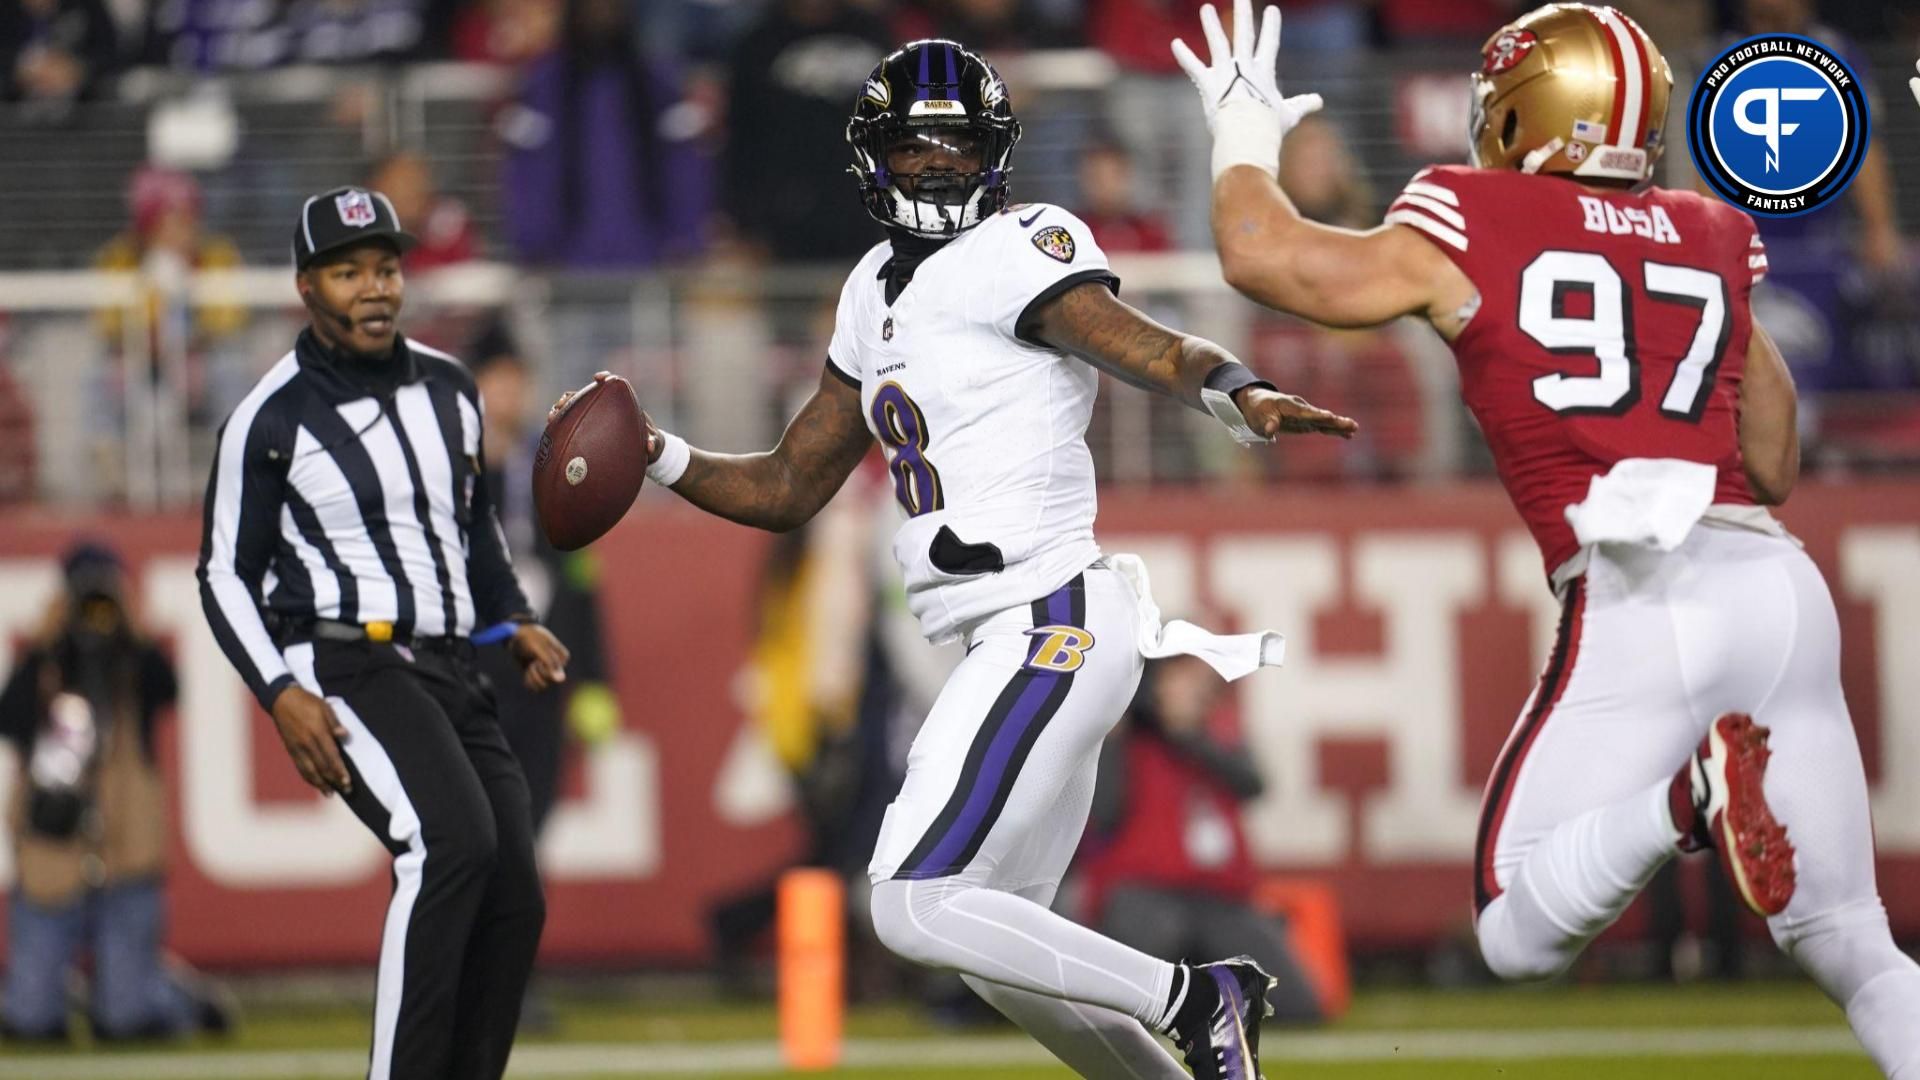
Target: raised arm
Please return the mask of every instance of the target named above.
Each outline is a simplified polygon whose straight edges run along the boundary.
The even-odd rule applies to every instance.
[[[1468,308],[1477,292],[1465,275],[1430,242],[1404,225],[1384,225],[1364,232],[1323,225],[1303,218],[1271,174],[1249,165],[1228,168],[1214,184],[1211,222],[1223,276],[1229,285],[1256,302],[1332,327],[1374,326],[1407,314],[1425,317],[1450,340],[1465,326],[1461,309]]]
[[[685,447],[686,468],[668,485],[693,505],[734,522],[775,532],[789,531],[808,522],[844,484],[872,444],[861,411],[859,390],[832,372],[823,372],[817,389],[789,424],[777,446],[771,452],[737,455],[721,454]],[[659,431],[648,417],[649,463],[658,463],[676,437]],[[571,395],[566,395],[554,406],[557,411]]]
[[[1745,471],[1756,499],[1766,506],[1784,504],[1798,477],[1800,464],[1796,393],[1791,374],[1775,344],[1757,321],[1753,326],[1741,388],[1738,430]]]
[[[1268,438],[1284,433],[1318,432],[1349,437],[1359,428],[1353,420],[1325,411],[1254,378],[1230,353],[1211,341],[1169,329],[1119,300],[1105,283],[1086,282],[1037,307],[1020,335],[1073,355],[1134,386],[1163,393],[1201,412],[1211,412],[1201,393],[1207,388],[1229,394],[1253,431]]]
[[[1323,105],[1318,94],[1280,95],[1276,73],[1281,21],[1278,7],[1267,6],[1257,28],[1250,0],[1236,0],[1231,45],[1211,4],[1203,6],[1200,17],[1210,58],[1204,62],[1182,41],[1173,41],[1172,52],[1199,92],[1213,142],[1212,229],[1226,282],[1255,301],[1329,326],[1366,327],[1412,313],[1429,318],[1449,340],[1465,325],[1458,314],[1477,293],[1457,267],[1408,227],[1386,226],[1363,232],[1325,226],[1304,219],[1276,183],[1282,139],[1300,120]]]

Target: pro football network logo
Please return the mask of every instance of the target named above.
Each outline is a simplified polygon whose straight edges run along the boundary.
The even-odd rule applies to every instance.
[[[1723,199],[1754,214],[1797,217],[1821,206],[1843,193],[1855,176],[1868,146],[1870,119],[1862,85],[1844,60],[1821,42],[1795,35],[1773,34],[1751,37],[1728,48],[1705,69],[1689,101],[1686,125],[1691,155],[1699,173]]]

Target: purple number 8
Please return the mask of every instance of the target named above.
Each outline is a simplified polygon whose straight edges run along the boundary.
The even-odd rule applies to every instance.
[[[938,471],[923,457],[930,438],[923,413],[897,383],[889,381],[880,387],[873,400],[870,414],[879,438],[888,453],[897,499],[910,517],[944,508],[944,499]]]

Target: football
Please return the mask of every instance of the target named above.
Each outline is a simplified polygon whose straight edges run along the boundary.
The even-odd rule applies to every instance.
[[[532,484],[536,513],[548,541],[558,550],[573,551],[601,537],[622,518],[642,487],[647,461],[644,418],[633,387],[623,378],[613,376],[588,384],[569,399],[564,409],[547,423],[534,456]]]

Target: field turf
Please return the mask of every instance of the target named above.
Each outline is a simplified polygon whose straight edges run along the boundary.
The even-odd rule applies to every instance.
[[[1315,1031],[1276,1030],[1264,1040],[1267,1079],[1334,1080],[1599,1080],[1617,1077],[1670,1077],[1681,1080],[1865,1080],[1878,1075],[1854,1045],[1838,1011],[1804,982],[1673,988],[1607,986],[1363,993],[1340,1023]],[[910,1007],[858,1009],[848,1017],[845,1064],[829,1073],[792,1073],[781,1069],[772,1007],[571,997],[560,1000],[558,1034],[522,1040],[509,1076],[523,1080],[688,1080],[723,1077],[751,1080],[807,1076],[918,1080],[1072,1080],[1022,1035],[1004,1026],[964,1034],[932,1027]],[[0,1046],[0,1080],[341,1080],[362,1075],[369,1014],[362,1004],[252,1006],[236,1039],[179,1046],[47,1052]]]

